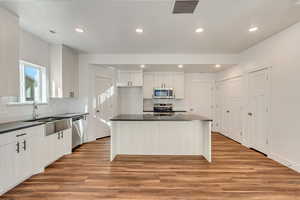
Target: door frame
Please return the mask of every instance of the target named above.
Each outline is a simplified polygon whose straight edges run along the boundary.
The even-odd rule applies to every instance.
[[[267,109],[266,120],[267,125],[266,132],[266,136],[267,140],[266,143],[266,147],[264,154],[269,155],[271,151],[270,146],[270,131],[271,113],[272,109],[271,108],[271,102],[272,76],[272,66],[260,66],[253,68],[246,71],[247,75],[246,74],[247,81],[246,79],[247,89],[247,99],[246,97],[247,102],[245,112],[246,119],[248,118],[247,114],[249,110],[250,92],[250,75],[256,72],[263,71],[261,70],[266,70],[267,75],[266,79],[267,83],[266,88],[266,111]],[[251,143],[250,135],[248,130],[245,128],[249,126],[244,126],[243,131],[243,132],[247,134],[247,138],[245,142],[242,144],[249,148],[252,148]]]
[[[115,109],[116,103],[117,88],[116,86],[115,77],[116,75],[110,67],[104,67],[100,69],[98,68],[100,67],[91,65],[88,70],[89,76],[88,84],[89,88],[88,95],[88,101],[87,105],[88,107],[88,111],[90,114],[88,117],[89,121],[87,129],[88,136],[85,140],[85,142],[95,141],[97,138],[95,134],[95,128],[94,119],[95,111],[94,107],[95,101],[94,103],[95,93],[95,82],[97,77],[111,80],[111,82],[113,86],[115,91],[115,95],[112,100],[113,108]],[[114,111],[113,109],[113,114],[115,114],[115,110]]]

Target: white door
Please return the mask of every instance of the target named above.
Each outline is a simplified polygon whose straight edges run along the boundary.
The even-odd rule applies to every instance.
[[[187,88],[193,88],[186,91],[187,106],[188,110],[188,111],[196,114],[211,118],[211,108],[212,98],[211,94],[212,84],[210,81],[193,80],[187,81],[186,80]]]
[[[103,77],[100,77],[96,76],[95,79],[95,89],[94,93],[95,99],[95,112],[93,120],[94,120],[95,130],[95,134],[96,138],[98,138],[105,137],[110,135],[110,131],[111,125],[110,120],[113,116],[113,102],[114,88],[111,79]]]
[[[266,149],[267,143],[267,114],[268,110],[267,95],[268,82],[267,77],[267,69],[258,71],[249,74],[249,87],[248,122],[248,129],[247,131],[249,136],[250,146],[255,149],[264,153],[267,153]]]

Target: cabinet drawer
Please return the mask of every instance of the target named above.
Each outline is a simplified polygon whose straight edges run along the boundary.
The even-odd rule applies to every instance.
[[[14,136],[15,138],[22,137],[26,138],[35,137],[39,137],[44,136],[45,128],[45,126],[43,125],[39,125],[41,126],[38,126],[22,129],[14,132]]]

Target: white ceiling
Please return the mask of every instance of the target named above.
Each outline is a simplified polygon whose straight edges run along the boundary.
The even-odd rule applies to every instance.
[[[2,0],[0,4],[6,7],[19,15],[21,26],[25,29],[51,42],[63,43],[79,50],[90,53],[189,53],[193,54],[208,53],[237,53],[276,33],[285,28],[300,21],[300,5],[295,4],[296,0],[201,0],[194,14],[186,14],[172,15],[173,0],[12,0]],[[259,31],[255,33],[248,33],[249,26],[259,26]],[[143,28],[145,33],[138,35],[134,32],[137,27]],[[77,27],[81,27],[87,31],[82,34],[73,31]],[[195,34],[195,28],[202,27],[206,30],[200,34]],[[57,31],[55,35],[49,33],[49,29]]]
[[[143,71],[148,72],[176,72],[176,71],[180,72],[181,71],[187,73],[213,73],[228,69],[234,66],[235,65],[228,65],[230,64],[223,65],[219,68],[214,67],[217,65],[213,64],[189,64],[183,65],[183,68],[178,68],[178,65],[172,64],[147,64],[143,70]],[[124,64],[122,65],[101,65],[99,66],[106,67],[113,67],[122,70],[129,70],[127,71],[133,70],[131,71],[141,70],[140,65],[134,65]]]

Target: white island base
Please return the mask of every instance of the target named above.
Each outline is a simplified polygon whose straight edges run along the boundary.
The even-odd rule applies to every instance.
[[[211,121],[192,120],[194,121],[112,121],[111,146],[111,161],[113,161],[116,155],[190,155],[202,155],[209,162],[211,162]]]

